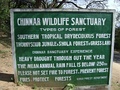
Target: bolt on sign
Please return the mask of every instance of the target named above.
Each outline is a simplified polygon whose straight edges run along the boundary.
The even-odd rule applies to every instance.
[[[77,86],[100,85],[110,85],[111,81],[111,65],[113,57],[114,37],[114,11],[110,10],[73,10],[75,11],[69,10],[42,10],[26,9],[22,10],[18,9],[12,9],[11,12],[11,25],[12,41],[13,55],[14,59],[15,77],[15,82],[21,82],[32,85],[34,84],[39,86],[52,87],[62,87],[69,83],[71,83]]]

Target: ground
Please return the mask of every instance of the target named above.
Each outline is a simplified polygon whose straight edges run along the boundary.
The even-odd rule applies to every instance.
[[[13,63],[12,54],[12,50],[11,46],[10,39],[3,38],[1,39],[0,37],[0,90],[32,90],[36,88],[37,87],[30,87],[25,85],[19,84],[15,84],[13,78],[14,80],[14,76],[13,73],[14,75]],[[111,90],[120,90],[120,53],[116,51],[115,52],[113,65],[112,72],[112,83]],[[40,90],[42,89],[37,89]],[[45,88],[43,89],[45,90]]]

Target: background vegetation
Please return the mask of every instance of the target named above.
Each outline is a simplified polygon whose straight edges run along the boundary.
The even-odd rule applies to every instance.
[[[64,8],[75,8],[84,9],[82,8],[91,9],[103,9],[107,8],[107,0],[82,0],[87,3],[86,4],[84,7],[77,4],[76,1],[78,0],[0,0],[0,39],[4,33],[5,34],[6,34],[9,38],[11,34],[10,33],[10,9],[15,8],[33,8],[46,9],[50,8],[48,9],[55,8],[53,9]],[[116,37],[115,42],[115,48],[116,50],[120,50],[120,28],[118,25],[116,28],[115,39]],[[118,20],[120,16],[120,14],[118,14],[118,17],[117,15],[116,20]]]
[[[118,51],[120,51],[120,27],[119,27],[115,29],[115,49]]]

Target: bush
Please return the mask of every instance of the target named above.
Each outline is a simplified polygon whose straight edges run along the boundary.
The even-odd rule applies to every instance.
[[[115,34],[115,48],[116,50],[120,50],[120,28],[117,28]]]
[[[8,7],[9,0],[0,0],[0,32],[4,32],[8,34],[10,33],[10,20],[9,17],[10,19],[9,9],[9,5]]]

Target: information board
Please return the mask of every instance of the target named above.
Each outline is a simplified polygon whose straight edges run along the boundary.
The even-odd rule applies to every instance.
[[[72,11],[68,10],[20,10],[11,10],[11,23],[13,54],[14,58],[15,72],[15,81],[33,85],[33,84],[41,86],[46,86],[48,87],[53,86],[57,87],[64,86],[69,83],[71,83],[77,86],[94,85],[109,85],[110,80],[111,66],[113,56],[114,38],[114,32],[113,27],[114,29],[113,19],[114,15],[113,11],[99,10],[90,11],[88,10],[76,10]]]

